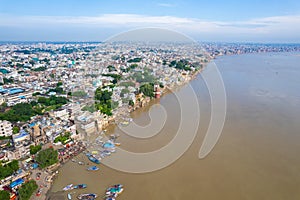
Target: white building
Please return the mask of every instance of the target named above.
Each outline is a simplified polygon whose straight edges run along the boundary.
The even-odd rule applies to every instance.
[[[5,101],[5,97],[3,97],[0,93],[0,104],[1,106],[4,102],[5,104],[6,99]]]
[[[13,135],[13,141],[15,144],[20,143],[21,143],[27,140],[28,142],[30,139],[30,134],[25,131],[26,130],[21,130],[19,134],[17,135]]]
[[[69,116],[69,112],[68,114],[67,109],[58,109],[60,110],[53,111],[54,116],[60,118],[68,118]]]
[[[3,137],[11,136],[13,132],[12,131],[12,125],[9,121],[5,121],[4,119],[4,121],[0,120],[0,136]]]

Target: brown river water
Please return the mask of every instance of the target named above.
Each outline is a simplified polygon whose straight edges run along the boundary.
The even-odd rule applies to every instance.
[[[300,105],[300,53],[267,53],[218,57],[215,61],[222,76],[226,90],[227,102],[227,112],[223,131],[217,143],[209,155],[202,159],[198,158],[199,151],[208,127],[211,115],[211,103],[208,90],[202,77],[207,73],[211,73],[209,66],[190,83],[196,95],[200,108],[200,120],[194,116],[192,107],[189,121],[199,123],[197,134],[191,146],[180,158],[170,165],[158,171],[138,174],[121,172],[100,164],[100,170],[96,172],[87,172],[86,167],[70,162],[66,164],[61,168],[52,188],[53,193],[61,191],[64,186],[71,183],[75,184],[86,183],[89,187],[73,195],[74,200],[79,193],[93,192],[98,194],[100,200],[109,185],[120,183],[124,185],[125,191],[116,199],[123,200],[135,200],[139,199],[150,200],[162,199],[167,200],[180,200],[184,199],[197,200],[203,199],[208,200],[295,200],[300,199]],[[180,100],[182,104],[189,105],[191,93],[187,86],[183,86],[172,93],[164,95],[160,100],[155,100],[148,106],[132,113],[133,121],[142,126],[160,120],[161,106],[165,109],[167,116],[166,122],[157,135],[146,139],[134,138],[124,133],[117,127],[110,127],[108,132],[120,134],[121,148],[134,152],[146,152],[153,151],[162,147],[172,140],[175,135],[181,121],[180,108],[176,94],[180,94],[185,97]],[[51,199],[66,199],[67,193],[59,193],[63,195]],[[183,123],[184,131],[189,132],[190,126]],[[79,155],[78,160],[88,161],[84,155]],[[152,121],[150,119],[149,111],[151,111]],[[123,160],[123,162],[130,162],[130,160]]]

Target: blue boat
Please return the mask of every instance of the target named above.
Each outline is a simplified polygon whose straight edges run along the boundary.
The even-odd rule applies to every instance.
[[[73,186],[74,189],[83,189],[87,187],[87,185],[85,184],[81,184]]]
[[[96,171],[100,169],[96,166],[90,166],[92,167],[88,167],[87,170],[90,171]]]
[[[96,158],[92,155],[89,153],[86,154],[86,155],[90,161],[96,163],[96,164],[100,164],[100,160]]]

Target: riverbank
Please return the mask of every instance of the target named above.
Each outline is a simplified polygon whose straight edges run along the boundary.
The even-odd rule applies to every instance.
[[[300,128],[298,121],[300,110],[298,94],[299,87],[298,80],[299,74],[296,67],[300,57],[275,56],[270,55],[247,55],[224,57],[216,61],[220,68],[226,89],[228,101],[226,122],[220,139],[210,155],[204,159],[198,159],[199,148],[202,143],[210,121],[210,95],[205,89],[205,82],[200,78],[194,79],[191,84],[198,96],[201,109],[201,123],[196,137],[191,147],[174,164],[153,173],[137,174],[123,173],[101,165],[99,171],[95,173],[88,173],[83,167],[69,162],[60,169],[60,173],[53,186],[53,192],[58,191],[67,184],[80,182],[88,184],[88,188],[82,192],[96,192],[101,195],[107,187],[113,183],[123,183],[125,191],[118,200],[142,198],[146,200],[161,199],[167,200],[180,199],[242,199],[246,197],[253,199],[297,199],[299,192],[297,183],[300,179],[299,173],[293,169],[300,164],[298,142],[300,138],[298,132]],[[133,138],[125,135],[121,137],[122,149],[138,153],[142,148],[146,151],[160,148],[168,143],[173,136],[180,118],[176,109],[178,105],[175,96],[171,94],[162,97],[159,102],[166,110],[168,114],[168,120],[160,134],[146,141]],[[133,119],[139,124],[149,124],[148,108],[146,107],[132,113]],[[189,95],[184,86],[179,92],[185,94],[182,103],[189,104]],[[159,114],[159,106],[152,106],[151,111],[154,117]],[[122,134],[121,130],[116,127],[110,132]],[[276,63],[276,70],[273,71],[268,63]],[[182,124],[187,132],[192,131],[187,124]],[[262,95],[260,90],[269,91]],[[209,68],[202,73],[210,73]],[[196,120],[190,117],[189,121]],[[225,184],[221,180],[225,180]]]
[[[131,118],[130,114],[134,112],[138,112],[144,108],[151,107],[152,104],[156,103],[160,100],[155,98],[151,99],[149,98],[137,106],[133,109],[127,108],[129,109],[123,108],[118,112],[120,117],[118,119]],[[161,92],[161,98],[165,97],[167,94],[171,94],[181,88],[188,83],[193,80],[202,72],[203,68],[201,68],[201,69],[191,75],[187,76],[185,80],[186,81],[183,81],[168,87],[164,87],[162,91]],[[50,200],[55,199],[66,198],[66,193],[62,191],[57,190],[57,187],[51,187],[46,198]],[[118,122],[117,117],[104,128],[108,130],[114,130],[113,129],[120,123],[116,123]],[[69,166],[78,167],[82,168],[82,166],[79,166],[75,163],[68,161],[68,162],[63,165],[65,166]],[[90,162],[83,158],[82,159],[82,154],[76,157],[81,157],[80,160],[84,159],[83,162],[88,164]],[[54,181],[55,183],[55,181],[60,179],[60,175],[64,173],[62,172],[61,171]],[[74,179],[74,183],[79,184],[78,179],[77,182]],[[110,131],[106,132],[109,134],[112,132]],[[83,170],[85,171],[81,172],[85,174],[86,170]],[[118,181],[114,183],[119,183],[119,181]],[[95,192],[93,191],[88,191],[91,192]],[[86,174],[87,176],[90,174]],[[82,165],[85,166],[87,165]]]

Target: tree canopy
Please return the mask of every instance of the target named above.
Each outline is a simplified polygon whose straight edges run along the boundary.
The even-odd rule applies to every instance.
[[[0,199],[3,200],[10,200],[10,193],[9,192],[4,190],[0,190]]]
[[[42,147],[43,146],[39,145],[34,146],[36,145],[31,145],[30,148],[30,154],[33,155],[40,151],[42,148]]]
[[[154,95],[153,84],[147,83],[140,86],[140,92],[142,92],[145,96],[152,97],[150,98],[154,97]]]
[[[95,97],[96,103],[95,101],[95,106],[98,111],[99,109],[101,113],[111,116],[112,114],[112,110],[116,108],[118,106],[117,102],[114,102],[111,100],[112,92],[111,92],[107,90],[102,90],[102,88],[100,87],[96,89],[95,93]]]
[[[141,58],[134,58],[127,61],[129,63],[139,62],[143,59]]]
[[[70,140],[71,133],[69,132],[64,133],[66,134],[62,134],[55,138],[54,143],[61,142],[63,145],[69,138]]]
[[[18,126],[15,126],[11,129],[13,130],[13,134],[15,134],[19,133],[20,129]]]
[[[33,116],[42,114],[40,108],[36,107],[32,107],[34,106],[34,101],[30,103],[20,103],[15,105],[8,110],[0,113],[0,120],[6,120],[12,122],[16,122],[20,121],[25,122],[29,120]],[[16,132],[16,129],[15,130]]]
[[[13,161],[9,163],[4,166],[0,165],[0,179],[6,178],[7,177],[11,175],[16,171],[19,169],[19,164],[17,160],[13,160]]]
[[[30,180],[30,181],[22,185],[18,191],[19,193],[20,200],[29,200],[33,193],[37,190],[38,186],[36,182],[34,180]]]
[[[52,148],[48,148],[48,149],[43,150],[38,153],[36,157],[36,160],[39,164],[41,168],[44,168],[52,165],[58,162],[58,152]]]

